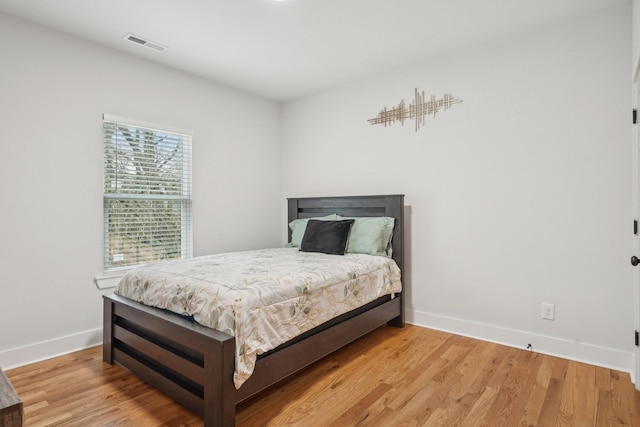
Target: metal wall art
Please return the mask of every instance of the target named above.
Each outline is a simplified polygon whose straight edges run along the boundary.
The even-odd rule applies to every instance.
[[[367,120],[373,125],[380,124],[387,126],[395,122],[400,122],[403,126],[406,119],[413,119],[415,122],[415,128],[416,132],[424,124],[425,118],[431,114],[434,118],[436,113],[442,110],[446,111],[454,104],[462,102],[462,100],[456,98],[450,94],[444,94],[442,98],[438,99],[432,94],[429,101],[425,101],[424,90],[420,94],[416,87],[413,102],[409,104],[408,108],[405,107],[405,101],[401,100],[398,106],[388,109],[384,107],[375,118]]]

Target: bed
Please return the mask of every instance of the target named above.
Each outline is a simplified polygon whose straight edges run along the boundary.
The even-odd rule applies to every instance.
[[[118,295],[104,296],[103,360],[110,364],[117,364],[129,370],[188,408],[202,416],[205,426],[235,426],[235,405],[250,397],[386,323],[396,327],[404,327],[404,299],[401,291],[379,298],[330,320],[260,356],[255,362],[252,374],[237,389],[234,380],[236,361],[236,337],[204,326],[170,312],[142,304]],[[403,239],[404,199],[402,195],[294,198],[288,199],[288,222],[298,219],[321,217],[333,214],[349,217],[391,217],[395,220],[391,245],[391,256],[402,272],[404,265]],[[295,237],[289,229],[289,240]]]

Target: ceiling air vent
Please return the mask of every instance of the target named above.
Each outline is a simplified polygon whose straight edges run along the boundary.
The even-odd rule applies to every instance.
[[[147,47],[154,50],[161,52],[166,51],[167,47],[160,44],[129,33],[124,38],[124,39],[136,44]]]

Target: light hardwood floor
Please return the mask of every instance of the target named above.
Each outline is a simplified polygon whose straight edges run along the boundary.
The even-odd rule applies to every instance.
[[[621,372],[409,325],[403,329],[383,327],[256,397],[238,406],[237,426],[507,426],[640,426],[640,393],[635,391],[628,374]],[[6,372],[25,404],[26,426],[197,426],[203,424],[201,419],[121,368],[102,363],[101,346],[11,370]]]

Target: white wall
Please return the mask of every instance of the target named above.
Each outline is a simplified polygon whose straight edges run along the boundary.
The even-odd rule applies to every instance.
[[[193,130],[194,183],[193,222],[195,255],[221,251],[273,246],[280,243],[279,223],[280,219],[280,105],[275,103],[37,26],[0,14],[0,115],[2,122],[0,169],[1,194],[0,247],[0,366],[6,368],[101,342],[102,298],[92,279],[102,272],[102,164],[101,114],[106,113]]]
[[[283,224],[283,196],[406,193],[410,225],[406,280],[410,321],[522,347],[531,341],[534,349],[632,371],[632,282],[629,264],[631,199],[629,52],[639,49],[631,46],[630,7],[620,6],[600,14],[477,46],[285,104],[281,112],[278,104],[0,14],[0,114],[4,129],[0,162],[1,195],[0,235],[4,244],[0,250],[0,366],[7,368],[101,341],[101,294],[92,283],[102,264],[102,170],[101,113],[107,113],[194,130],[194,254],[278,245],[285,231],[272,225]],[[366,123],[382,108],[411,98],[415,87],[438,96],[447,91],[465,100],[415,132],[411,123],[384,128]],[[556,321],[540,320],[540,303],[556,303]]]
[[[283,196],[405,193],[410,215],[407,280],[409,321],[525,348],[530,342],[535,350],[633,371],[632,270],[629,263],[632,235],[630,105],[631,4],[627,4],[531,32],[497,40],[284,104],[283,109]],[[447,91],[464,100],[414,132],[412,122],[384,127],[366,122],[382,109],[412,98],[415,87],[438,97]],[[556,320],[542,320],[540,315],[542,302],[555,304]]]
[[[640,65],[640,0],[633,0],[632,7],[632,60],[632,70],[634,77],[637,70]]]

